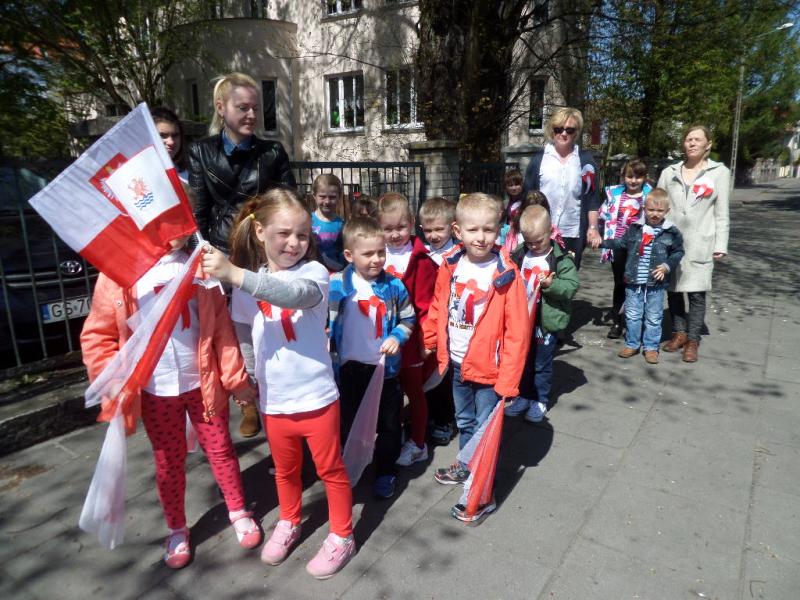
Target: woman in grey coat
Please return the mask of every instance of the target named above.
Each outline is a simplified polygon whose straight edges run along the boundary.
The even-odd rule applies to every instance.
[[[671,210],[670,216],[683,235],[685,254],[679,266],[672,275],[668,295],[668,303],[673,330],[672,339],[663,346],[663,351],[676,352],[682,348],[684,362],[696,362],[706,307],[706,292],[712,288],[713,263],[728,253],[730,172],[723,164],[707,158],[713,143],[709,129],[701,125],[692,125],[687,129],[683,140],[684,160],[665,169],[659,177],[658,186],[668,192]],[[683,293],[688,295],[689,306],[687,311],[684,301]]]

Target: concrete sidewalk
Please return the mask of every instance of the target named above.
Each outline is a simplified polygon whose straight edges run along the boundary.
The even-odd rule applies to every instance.
[[[372,501],[368,484],[356,487],[355,523],[359,553],[344,571],[326,583],[313,580],[303,570],[327,533],[324,493],[308,468],[302,541],[284,565],[269,568],[237,545],[204,458],[190,455],[186,506],[196,551],[194,563],[178,573],[168,570],[159,560],[165,528],[155,493],[149,444],[141,431],[129,440],[126,542],[109,553],[75,525],[106,429],[93,426],[0,459],[0,598],[161,598],[412,599],[422,598],[587,599],[795,599],[800,597],[800,499],[800,297],[793,259],[800,206],[800,181],[785,181],[738,191],[732,209],[731,255],[718,265],[706,323],[711,333],[700,346],[700,362],[691,366],[668,354],[654,368],[638,357],[625,361],[615,356],[621,342],[608,340],[602,318],[611,302],[611,271],[587,254],[581,274],[582,286],[575,304],[574,343],[556,355],[556,404],[541,426],[507,419],[497,483],[498,512],[477,527],[467,527],[448,516],[461,490],[435,484],[432,471],[453,461],[457,443],[436,450],[430,463],[405,470],[395,499],[385,502]],[[254,441],[237,440],[247,495],[267,529],[277,518],[276,490],[265,461],[268,450],[261,436]]]

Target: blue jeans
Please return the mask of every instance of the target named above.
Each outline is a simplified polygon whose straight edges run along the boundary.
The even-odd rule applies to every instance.
[[[456,424],[459,430],[459,449],[463,448],[482,424],[486,421],[499,400],[499,396],[495,392],[492,385],[476,383],[462,380],[460,364],[453,363],[453,396],[455,407]]]
[[[544,333],[537,327],[531,342],[520,383],[519,396],[529,401],[537,401],[549,405],[553,371],[553,361],[557,346],[557,337],[555,333]]]
[[[627,284],[625,292],[625,315],[626,325],[625,346],[638,350],[642,345],[645,351],[658,351],[662,332],[661,328],[664,304],[665,287],[650,287],[643,285],[635,285]]]

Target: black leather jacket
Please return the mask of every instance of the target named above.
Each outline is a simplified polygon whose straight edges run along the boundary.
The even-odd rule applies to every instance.
[[[295,181],[287,154],[280,142],[254,138],[251,148],[245,151],[236,149],[230,157],[225,154],[220,133],[200,140],[192,144],[189,149],[189,184],[197,196],[194,214],[201,235],[213,245],[227,253],[229,249],[229,235],[232,224],[243,203],[250,198],[271,188],[282,186],[296,187]]]

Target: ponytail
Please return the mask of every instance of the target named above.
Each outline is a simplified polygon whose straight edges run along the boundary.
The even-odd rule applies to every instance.
[[[230,261],[236,266],[256,272],[261,266],[267,263],[267,258],[264,245],[256,236],[256,221],[264,227],[268,226],[276,212],[286,209],[302,211],[310,218],[310,212],[304,201],[299,197],[295,191],[287,188],[273,188],[257,197],[253,197],[244,203],[234,222],[229,245],[231,252]],[[309,230],[309,245],[303,260],[314,260],[318,257],[314,235]]]

